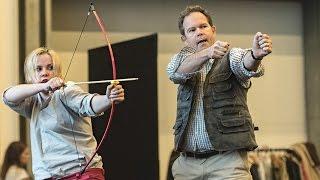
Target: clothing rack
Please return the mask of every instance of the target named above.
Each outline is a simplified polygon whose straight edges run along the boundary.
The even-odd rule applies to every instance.
[[[285,152],[292,155],[299,161],[301,161],[301,157],[293,150],[288,148],[270,148],[266,149],[257,149],[253,151],[255,152],[259,152],[257,153],[262,152]]]

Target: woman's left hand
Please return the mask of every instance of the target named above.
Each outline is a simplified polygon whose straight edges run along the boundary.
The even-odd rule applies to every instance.
[[[117,104],[124,101],[125,99],[125,94],[124,90],[120,84],[114,85],[116,84],[110,84],[112,85],[108,85],[106,92],[106,94],[110,100],[111,102],[115,102]]]

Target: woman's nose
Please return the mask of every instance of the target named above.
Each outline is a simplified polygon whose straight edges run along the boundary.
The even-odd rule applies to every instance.
[[[40,75],[43,77],[49,76],[48,75],[48,70],[46,69],[44,69],[42,70]]]

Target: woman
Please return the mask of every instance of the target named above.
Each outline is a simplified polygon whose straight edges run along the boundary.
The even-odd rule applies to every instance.
[[[3,97],[5,104],[26,118],[30,119],[30,135],[32,151],[32,167],[34,176],[36,180],[49,179],[72,179],[78,177],[83,170],[81,179],[100,180],[104,180],[104,173],[101,156],[96,154],[86,170],[84,170],[89,158],[94,154],[97,144],[96,140],[92,133],[91,117],[98,116],[111,107],[112,103],[119,103],[124,101],[124,90],[121,85],[115,83],[106,87],[105,94],[91,94],[82,90],[79,86],[73,85],[68,85],[63,82],[61,71],[61,64],[56,52],[50,49],[40,47],[31,52],[27,57],[25,61],[25,75],[27,83],[14,86],[9,88],[4,92]]]
[[[1,179],[6,180],[26,180],[30,179],[29,175],[26,170],[26,165],[29,159],[30,155],[29,150],[27,146],[21,142],[12,142],[7,149],[5,155],[3,165],[1,171]]]

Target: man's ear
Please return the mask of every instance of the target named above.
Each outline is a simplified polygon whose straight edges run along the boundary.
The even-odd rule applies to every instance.
[[[214,34],[216,31],[216,26],[212,25],[211,28]]]
[[[184,43],[186,41],[186,37],[183,35],[182,34],[181,39]]]

